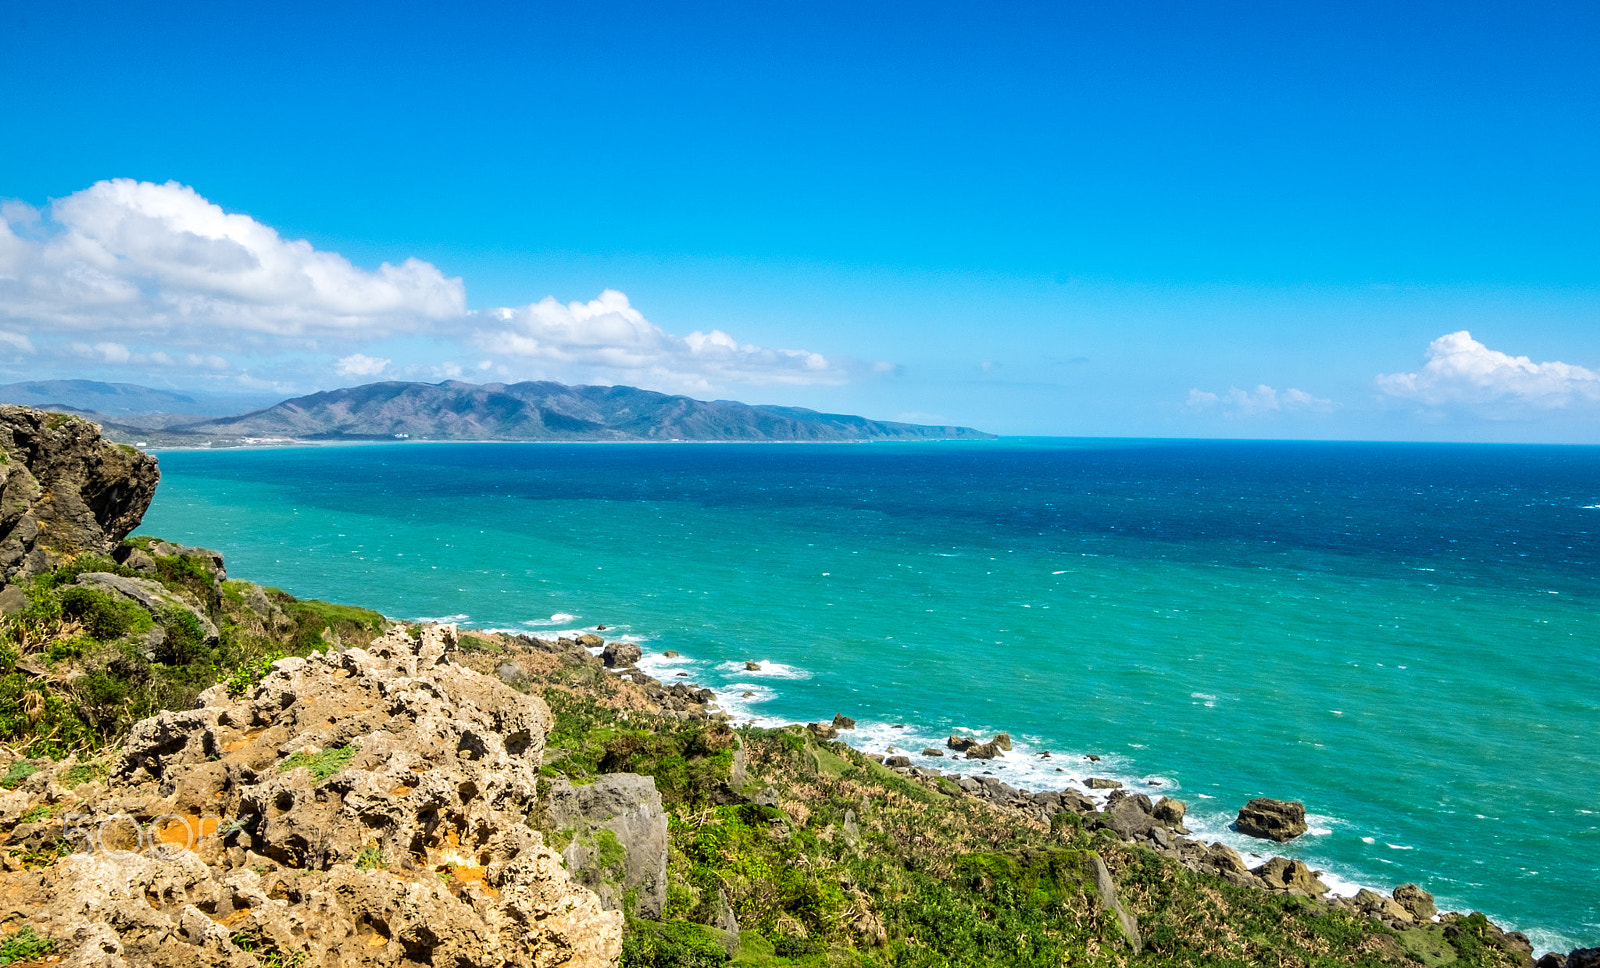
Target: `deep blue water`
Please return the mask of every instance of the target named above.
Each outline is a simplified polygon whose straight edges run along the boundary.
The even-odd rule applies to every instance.
[[[833,445],[391,445],[161,454],[163,483],[142,531],[225,551],[231,572],[301,594],[369,605],[394,616],[545,633],[601,624],[641,640],[659,675],[682,671],[719,691],[740,718],[798,722],[843,712],[862,721],[853,742],[872,750],[938,745],[949,729],[1009,730],[1023,741],[1005,764],[938,766],[994,770],[1014,784],[1036,788],[1083,780],[1091,752],[1095,771],[1188,800],[1194,828],[1243,849],[1262,849],[1225,826],[1250,795],[1305,800],[1315,832],[1273,851],[1303,858],[1343,886],[1421,882],[1449,908],[1484,910],[1553,949],[1600,943],[1600,729],[1600,447],[1027,439],[980,443]]]

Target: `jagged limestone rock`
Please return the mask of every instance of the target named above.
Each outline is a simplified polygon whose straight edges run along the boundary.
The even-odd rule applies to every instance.
[[[614,964],[620,952],[622,917],[573,880],[525,817],[535,808],[539,757],[551,720],[544,703],[454,663],[455,629],[426,628],[416,640],[397,627],[364,649],[280,660],[257,687],[234,699],[220,685],[204,692],[198,709],[164,713],[137,724],[119,752],[105,786],[80,814],[62,817],[73,853],[43,869],[0,874],[0,923],[22,923],[61,941],[66,963],[114,968],[240,968],[264,962],[376,966],[450,965],[456,968],[592,968]]]
[[[15,406],[0,406],[0,581],[26,579],[44,573],[64,559],[85,553],[111,554],[121,540],[138,526],[153,496],[160,475],[155,458],[134,449],[102,440],[99,426],[79,417]]]

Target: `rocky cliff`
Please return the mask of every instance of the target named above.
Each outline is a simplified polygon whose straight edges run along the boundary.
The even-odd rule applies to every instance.
[[[103,440],[98,426],[78,417],[14,406],[0,406],[0,581],[20,580],[49,571],[64,558],[87,552],[110,554],[121,539],[137,527],[153,496],[159,477],[156,459],[135,449]]]
[[[622,916],[575,882],[525,819],[534,811],[540,755],[551,720],[544,702],[456,664],[453,626],[395,629],[364,648],[279,660],[270,674],[235,698],[223,684],[204,692],[198,709],[165,713],[137,724],[102,779],[85,779],[67,763],[46,765],[0,799],[0,824],[13,824],[0,883],[0,929],[51,938],[68,964],[109,968],[276,965],[573,968],[615,964],[621,945]]]

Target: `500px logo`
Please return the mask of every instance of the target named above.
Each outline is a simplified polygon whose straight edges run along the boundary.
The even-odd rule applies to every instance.
[[[145,854],[170,858],[195,849],[202,840],[211,837],[224,837],[242,828],[246,821],[230,820],[215,815],[191,816],[176,814],[160,815],[142,823],[132,815],[119,813],[101,817],[90,814],[68,814],[63,816],[63,837],[70,846],[83,852],[101,851]]]

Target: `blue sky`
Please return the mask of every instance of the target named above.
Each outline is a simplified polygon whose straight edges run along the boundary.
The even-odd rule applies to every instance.
[[[478,5],[466,11],[419,4],[70,4],[0,6],[0,215],[0,382],[52,376],[283,394],[389,378],[598,382],[1038,434],[1312,437],[1600,442],[1600,12],[1593,4],[1229,5],[1130,4]]]

